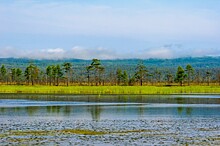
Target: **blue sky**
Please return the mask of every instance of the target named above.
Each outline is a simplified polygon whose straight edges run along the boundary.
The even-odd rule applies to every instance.
[[[19,57],[59,59],[62,58],[73,58],[90,59],[94,58],[105,59],[130,58],[172,58],[192,56],[220,56],[220,0],[137,0],[64,0],[7,0],[0,0],[0,57]]]

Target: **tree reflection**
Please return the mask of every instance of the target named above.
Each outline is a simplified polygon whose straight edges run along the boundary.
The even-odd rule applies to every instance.
[[[177,107],[178,114],[181,115],[183,112],[183,107],[181,106],[179,107]]]
[[[29,116],[33,116],[39,109],[39,107],[37,106],[27,106],[29,107],[25,107],[25,109]]]
[[[47,106],[46,108],[48,113],[54,113],[59,114],[61,111],[61,107],[59,106]]]
[[[177,105],[178,104],[184,104],[185,103],[185,99],[181,97],[180,97],[176,98]]]
[[[190,116],[191,114],[192,116],[192,109],[193,111],[192,107],[185,107],[187,108],[182,107],[178,107],[177,110],[179,115],[183,114],[184,108],[185,110],[186,115]]]
[[[191,115],[192,113],[192,109],[193,111],[192,107],[187,107],[186,109],[186,113],[187,115]]]
[[[92,120],[96,121],[100,121],[101,111],[101,109],[102,111],[101,106],[97,105],[93,106],[91,106],[91,112]]]
[[[183,104],[184,102],[184,98],[180,97],[176,98],[176,100],[177,104]],[[177,107],[178,114],[181,115],[183,112],[183,107],[180,105]]]
[[[138,108],[139,106],[138,110],[138,114],[140,118],[143,117],[144,114],[144,110],[147,110],[142,106],[144,105],[139,105]]]
[[[66,116],[70,116],[71,110],[71,106],[65,106],[64,109],[64,115]]]
[[[6,108],[0,108],[0,112],[3,113],[7,112],[6,111]]]

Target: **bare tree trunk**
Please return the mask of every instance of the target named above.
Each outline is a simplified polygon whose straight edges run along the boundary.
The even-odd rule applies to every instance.
[[[188,86],[190,86],[190,74],[188,72]]]
[[[59,86],[59,77],[57,77],[57,86]]]
[[[90,76],[88,74],[88,87],[90,84]]]
[[[50,87],[52,83],[52,78],[50,77],[49,76]]]
[[[31,79],[32,87],[34,85],[34,81],[35,80]]]
[[[68,76],[67,79],[67,86],[69,86]]]

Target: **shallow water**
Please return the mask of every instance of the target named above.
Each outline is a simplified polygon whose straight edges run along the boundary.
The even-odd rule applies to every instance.
[[[96,95],[55,95],[11,94],[0,94],[0,118],[18,117],[27,118],[39,117],[52,118],[69,118],[79,120],[93,120],[97,121],[102,120],[116,120],[114,119],[127,120],[148,119],[152,117],[158,117],[183,118],[206,117],[220,117],[220,95],[168,95],[164,96],[152,95],[143,95],[139,96],[129,95],[119,95],[121,96],[113,95],[100,96]]]
[[[153,95],[107,95],[103,96],[97,95],[47,95],[25,94],[0,94],[0,145],[88,145],[205,145],[220,145],[220,95],[167,95],[163,96]],[[98,131],[105,134],[100,135],[95,133]],[[83,134],[84,130],[92,133]]]

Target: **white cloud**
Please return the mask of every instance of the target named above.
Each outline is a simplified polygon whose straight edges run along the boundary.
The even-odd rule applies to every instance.
[[[71,52],[72,55],[71,56],[72,58],[89,59],[97,58],[102,59],[118,59],[116,58],[120,56],[115,52],[110,50],[111,49],[106,49],[101,47],[92,49],[93,48],[85,48],[77,46],[75,47],[73,47],[70,52]]]
[[[172,58],[173,57],[173,53],[172,50],[171,50],[167,48],[162,47],[158,49],[153,49],[149,50],[149,52],[145,54],[145,58]]]
[[[12,56],[18,57],[22,57],[22,55],[23,51],[19,51],[19,50],[9,46],[8,47],[0,48],[0,57],[3,58],[14,57]]]
[[[65,52],[64,49],[60,48],[56,48],[54,49],[42,50],[49,53],[64,53]]]
[[[220,56],[220,49],[212,48],[207,49],[203,49],[199,48],[201,49],[193,49],[191,53],[194,55],[192,56],[205,56],[203,55],[210,56]]]
[[[128,52],[113,51],[113,50],[101,47],[93,48],[87,48],[79,46],[76,46],[69,50],[60,48],[51,49],[45,49],[41,50],[37,49],[33,50],[26,50],[18,49],[11,47],[0,48],[0,58],[6,58],[10,57],[21,58],[45,59],[62,59],[66,58],[87,59],[91,59],[95,58],[102,59],[120,59],[139,58],[143,59],[152,58],[164,58],[162,59],[171,58],[185,57],[192,56],[196,57],[209,56],[220,56],[220,49],[185,49],[183,46],[174,44],[175,45],[169,44],[171,45],[165,45],[161,47],[159,47],[144,49],[140,51],[132,52],[128,53]]]
[[[66,55],[66,51],[64,49],[60,48],[55,48],[53,49],[49,48],[51,49],[47,49],[39,50],[41,49],[36,49],[33,51],[30,50],[29,56],[30,58],[43,59],[60,59],[67,58]]]
[[[117,52],[115,52],[105,48],[100,47],[96,48],[85,48],[78,46],[76,46],[69,50],[65,50],[61,48],[49,49],[45,49],[39,50],[41,49],[28,50],[16,49],[11,47],[1,48],[0,49],[0,58],[6,58],[11,57],[20,58],[24,58],[43,59],[61,59],[68,58],[87,59],[91,59],[95,58],[104,59],[116,59],[121,56],[115,53]]]

